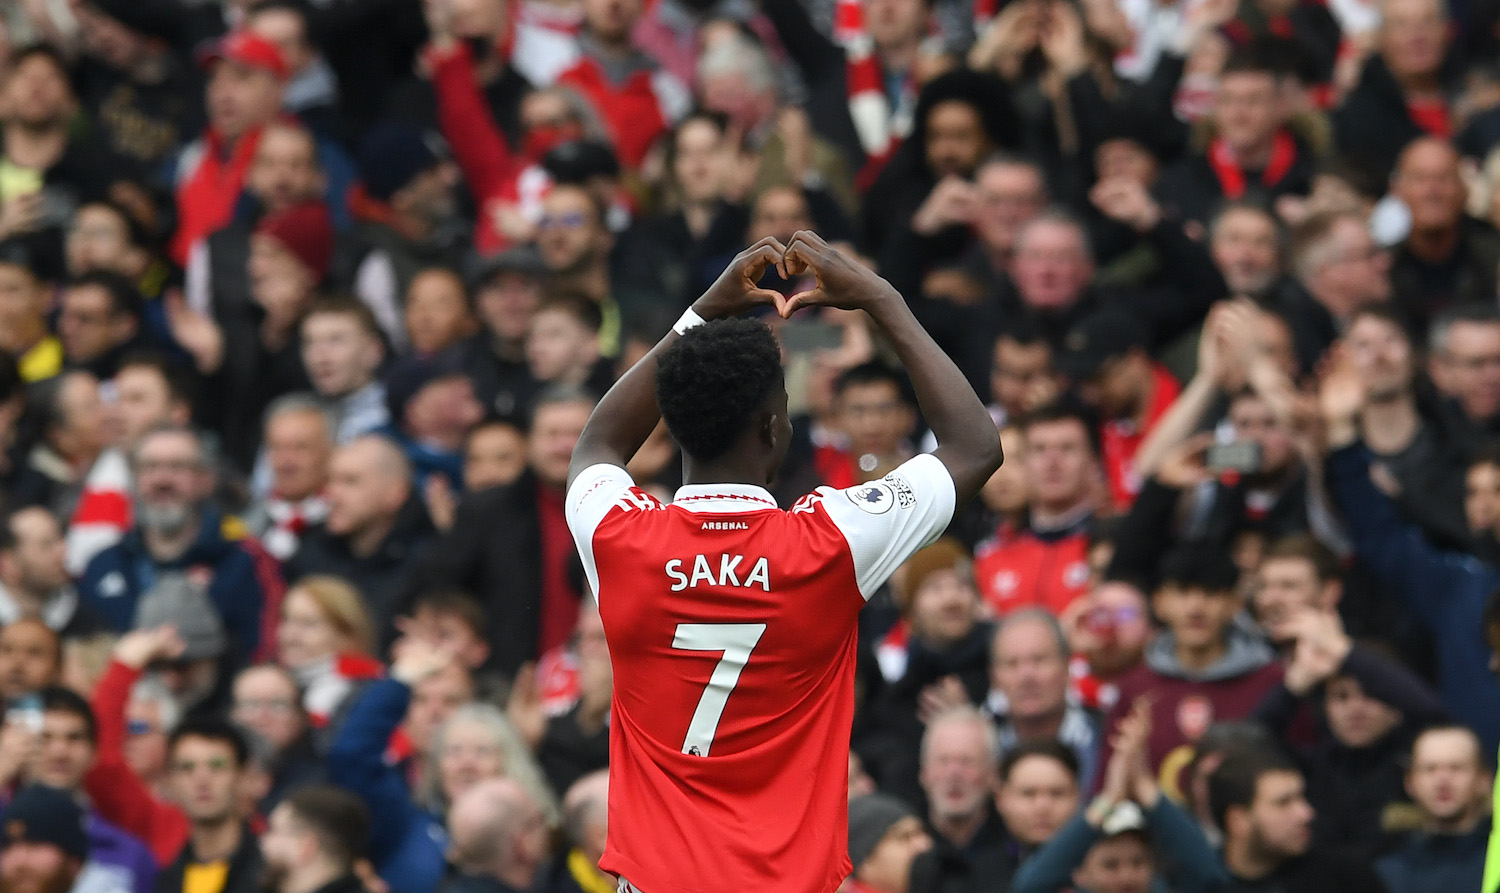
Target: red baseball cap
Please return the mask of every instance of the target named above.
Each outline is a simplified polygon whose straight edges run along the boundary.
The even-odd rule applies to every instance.
[[[207,68],[220,61],[229,61],[246,67],[264,70],[271,73],[280,81],[284,81],[289,74],[286,62],[277,47],[266,39],[246,30],[240,30],[228,34],[197,55],[200,67]]]

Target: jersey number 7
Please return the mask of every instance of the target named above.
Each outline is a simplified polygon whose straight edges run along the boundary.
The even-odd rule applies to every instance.
[[[766,627],[764,623],[729,624],[683,623],[676,626],[673,647],[681,650],[723,652],[713,672],[694,712],[681,748],[682,753],[697,756],[708,756],[727,702]]]

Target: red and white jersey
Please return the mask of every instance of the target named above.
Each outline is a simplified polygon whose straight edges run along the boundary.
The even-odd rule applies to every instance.
[[[764,889],[787,893],[830,893],[852,870],[847,853],[847,760],[852,713],[858,613],[867,599],[909,555],[939,537],[953,516],[955,484],[941,461],[924,453],[880,479],[839,491],[823,486],[784,512],[762,487],[741,484],[685,485],[666,506],[637,487],[622,467],[598,464],[584,471],[568,490],[567,518],[600,610],[614,670],[607,846],[600,867],[626,879],[645,893],[694,893],[714,889]]]

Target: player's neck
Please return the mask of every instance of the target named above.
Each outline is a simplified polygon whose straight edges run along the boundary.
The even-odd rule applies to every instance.
[[[737,484],[762,487],[766,485],[763,463],[738,456],[733,452],[714,461],[702,462],[684,456],[683,473],[683,485]]]

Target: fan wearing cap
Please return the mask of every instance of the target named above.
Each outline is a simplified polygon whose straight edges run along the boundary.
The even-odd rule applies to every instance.
[[[275,44],[247,31],[237,31],[227,35],[199,59],[208,72],[207,103],[209,122],[204,134],[183,151],[178,162],[174,185],[179,224],[171,244],[171,258],[180,265],[186,263],[190,246],[232,220],[263,129],[280,115],[284,85],[288,74],[287,64]]]
[[[1164,791],[1181,791],[1179,775],[1192,757],[1192,747],[1212,722],[1247,718],[1262,699],[1282,679],[1283,671],[1272,648],[1240,618],[1245,602],[1238,588],[1239,570],[1225,551],[1201,544],[1177,546],[1163,559],[1150,605],[1165,628],[1147,646],[1142,664],[1118,679],[1119,698],[1109,714],[1106,727],[1114,729],[1141,695],[1151,695],[1150,733],[1147,746],[1147,762],[1158,775]],[[1108,741],[1100,764],[1107,765],[1113,749]]]
[[[525,346],[533,313],[540,302],[549,273],[538,252],[531,245],[508,250],[481,261],[473,272],[470,291],[481,330],[459,349],[460,364],[474,385],[481,402],[492,412],[501,416],[521,416],[536,387],[526,359]]]
[[[243,469],[251,468],[260,442],[260,418],[265,407],[274,396],[308,389],[308,379],[302,363],[298,329],[331,265],[334,241],[333,226],[323,203],[311,200],[262,217],[252,233],[247,267],[250,303],[243,319],[221,318],[220,331],[222,357],[216,366],[205,370],[200,360],[199,370],[219,373],[215,404],[223,407],[215,421],[230,457]]]
[[[127,893],[127,889],[111,876],[86,870],[89,854],[89,842],[84,828],[85,816],[80,806],[66,792],[50,787],[34,785],[22,790],[12,799],[0,817],[0,888],[10,893]]]
[[[853,873],[844,888],[845,893],[907,893],[910,888],[911,868],[917,856],[931,849],[932,841],[919,818],[900,800],[886,794],[872,793],[855,797],[849,801],[848,844]]]
[[[1134,455],[1150,431],[1171,406],[1182,389],[1169,372],[1147,354],[1147,334],[1137,318],[1124,309],[1107,308],[1085,318],[1067,333],[1057,364],[1058,371],[1070,381],[1081,398],[1101,415],[1099,434],[1102,461],[1109,481],[1112,507],[1119,511],[1127,510],[1142,486],[1133,466]]]
[[[433,146],[440,141],[407,122],[385,122],[372,129],[362,141],[357,158],[361,182],[351,199],[356,221],[352,242],[352,280],[355,293],[376,312],[385,336],[400,351],[405,345],[406,334],[400,315],[401,299],[420,270],[432,268],[459,269],[468,242],[459,223],[452,167]]]
[[[396,365],[387,376],[387,399],[391,420],[387,433],[403,448],[413,465],[414,483],[420,492],[430,474],[441,474],[456,490],[462,487],[463,448],[468,430],[483,418],[484,412],[475,395],[473,384],[464,374],[456,356],[452,352],[428,357],[411,357]]]

